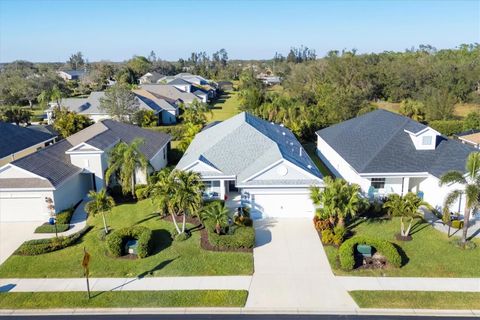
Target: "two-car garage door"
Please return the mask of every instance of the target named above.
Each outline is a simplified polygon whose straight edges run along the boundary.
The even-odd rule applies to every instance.
[[[44,198],[38,196],[34,196],[16,197],[14,198],[5,196],[0,193],[0,222],[7,222],[46,221],[46,213],[42,212],[44,207],[46,207],[45,203]]]
[[[283,218],[284,217],[304,217],[313,218],[315,209],[308,193],[304,193],[263,193],[251,194],[250,201],[254,218],[275,217]]]

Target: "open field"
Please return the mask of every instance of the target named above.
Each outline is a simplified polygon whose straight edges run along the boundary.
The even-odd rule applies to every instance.
[[[212,111],[212,114],[207,116],[208,118],[208,122],[218,121],[222,121],[227,119],[231,117],[240,112],[239,107],[239,103],[238,92],[230,91],[223,94],[215,101],[211,107]]]

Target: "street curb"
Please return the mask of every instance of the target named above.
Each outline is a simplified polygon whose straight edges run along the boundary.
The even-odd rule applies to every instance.
[[[480,317],[480,310],[446,310],[424,309],[365,309],[361,308],[350,310],[326,310],[304,309],[288,309],[236,308],[203,308],[199,307],[197,308],[87,308],[83,309],[79,308],[71,309],[4,309],[0,310],[0,316],[13,315],[97,315],[101,314],[106,315],[153,314],[230,314],[234,315],[243,314],[287,314],[310,315],[363,315],[416,316],[459,317]]]

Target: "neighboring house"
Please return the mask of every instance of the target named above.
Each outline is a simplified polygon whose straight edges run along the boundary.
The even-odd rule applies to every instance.
[[[184,92],[192,92],[192,83],[189,82],[180,78],[177,78],[169,82],[167,84],[175,87],[180,90]]]
[[[70,70],[66,71],[57,71],[57,73],[63,80],[67,81],[76,80],[80,80],[85,76],[86,72],[82,70]]]
[[[108,153],[119,142],[131,143],[135,138],[143,138],[145,143],[140,146],[141,151],[149,161],[149,171],[163,169],[167,164],[167,152],[171,138],[169,135],[110,120],[103,120],[61,141],[23,158],[8,164],[0,168],[0,222],[29,221],[47,221],[49,214],[46,200],[51,198],[55,207],[55,212],[60,212],[74,205],[86,197],[89,190],[101,190],[105,184],[104,177],[108,162]],[[146,183],[147,172],[137,170],[135,178],[138,183]]]
[[[164,99],[153,96],[152,94],[142,89],[133,91],[139,104],[139,109],[152,110],[158,117],[158,124],[172,124],[176,123],[176,118],[179,114],[178,107],[174,104]],[[110,115],[104,110],[100,109],[100,99],[105,96],[105,92],[91,92],[87,98],[71,98],[63,99],[61,103],[63,108],[64,107],[79,114],[82,114],[88,116],[95,122],[105,119],[111,119]],[[48,123],[54,123],[53,114],[56,103],[51,108],[46,111]]]
[[[263,84],[270,86],[272,85],[281,84],[282,79],[280,78],[282,77],[267,75],[262,74],[258,76],[257,75],[257,79],[261,80]]]
[[[218,84],[218,88],[223,91],[232,91],[233,89],[233,83],[230,81],[220,81],[216,84]]]
[[[251,206],[253,217],[313,217],[315,209],[310,197],[309,188],[313,185],[323,186],[322,175],[290,130],[280,125],[270,123],[248,113],[243,112],[225,121],[212,125],[198,133],[177,165],[177,169],[193,171],[200,173],[206,186],[205,197],[209,199],[230,199],[238,197],[241,193],[242,203]]]
[[[28,127],[24,127],[0,121],[0,166],[4,165],[10,162],[21,158],[28,155],[53,143],[54,143],[58,135],[47,132],[40,132]]]
[[[203,101],[199,97],[192,93],[183,91],[172,85],[164,84],[145,84],[140,86],[140,88],[145,90],[157,96],[162,97],[171,101],[175,101],[183,103],[187,105],[191,104],[194,100]]]
[[[158,82],[161,78],[165,77],[165,76],[159,73],[154,71],[155,72],[148,72],[139,78],[139,83],[142,84],[154,84]]]
[[[446,138],[432,128],[414,121],[407,117],[384,110],[377,110],[356,118],[326,128],[317,132],[317,154],[337,177],[341,177],[350,182],[359,184],[363,191],[371,198],[387,196],[392,193],[403,195],[409,192],[417,193],[426,201],[439,210],[442,208],[447,193],[458,186],[439,186],[439,178],[448,171],[455,170],[464,172],[467,156],[476,149],[456,141]],[[463,200],[449,208],[454,211],[463,211]]]
[[[480,149],[480,130],[470,130],[465,132],[463,132],[455,135],[453,136],[462,142],[462,143],[470,145],[476,148],[476,149]]]

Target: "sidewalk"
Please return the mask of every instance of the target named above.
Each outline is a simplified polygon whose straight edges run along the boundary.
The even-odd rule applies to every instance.
[[[87,215],[84,208],[86,204],[89,200],[85,198],[78,206],[75,210],[72,216],[70,223],[70,228],[66,231],[58,233],[58,236],[68,236],[77,232],[84,228],[86,224]],[[47,234],[43,233],[34,233],[32,239],[42,239],[53,238],[56,236],[55,233]]]
[[[119,290],[132,291],[153,291],[176,290],[249,290],[252,276],[206,276],[204,277],[155,277],[133,278],[90,278],[90,287],[91,291],[115,291]],[[0,279],[0,292],[50,292],[73,291],[86,291],[86,280],[83,278],[61,278],[41,279],[37,278],[31,279],[26,278],[24,279]]]
[[[443,233],[448,234],[449,230],[449,227],[443,223],[441,219],[436,216],[429,210],[422,208],[423,210],[425,220],[432,226],[436,229]],[[480,221],[476,220],[470,221],[471,224],[469,228],[468,227],[467,237],[475,237],[480,239]],[[454,228],[450,228],[450,236],[454,235],[461,238],[462,230],[458,230]]]

